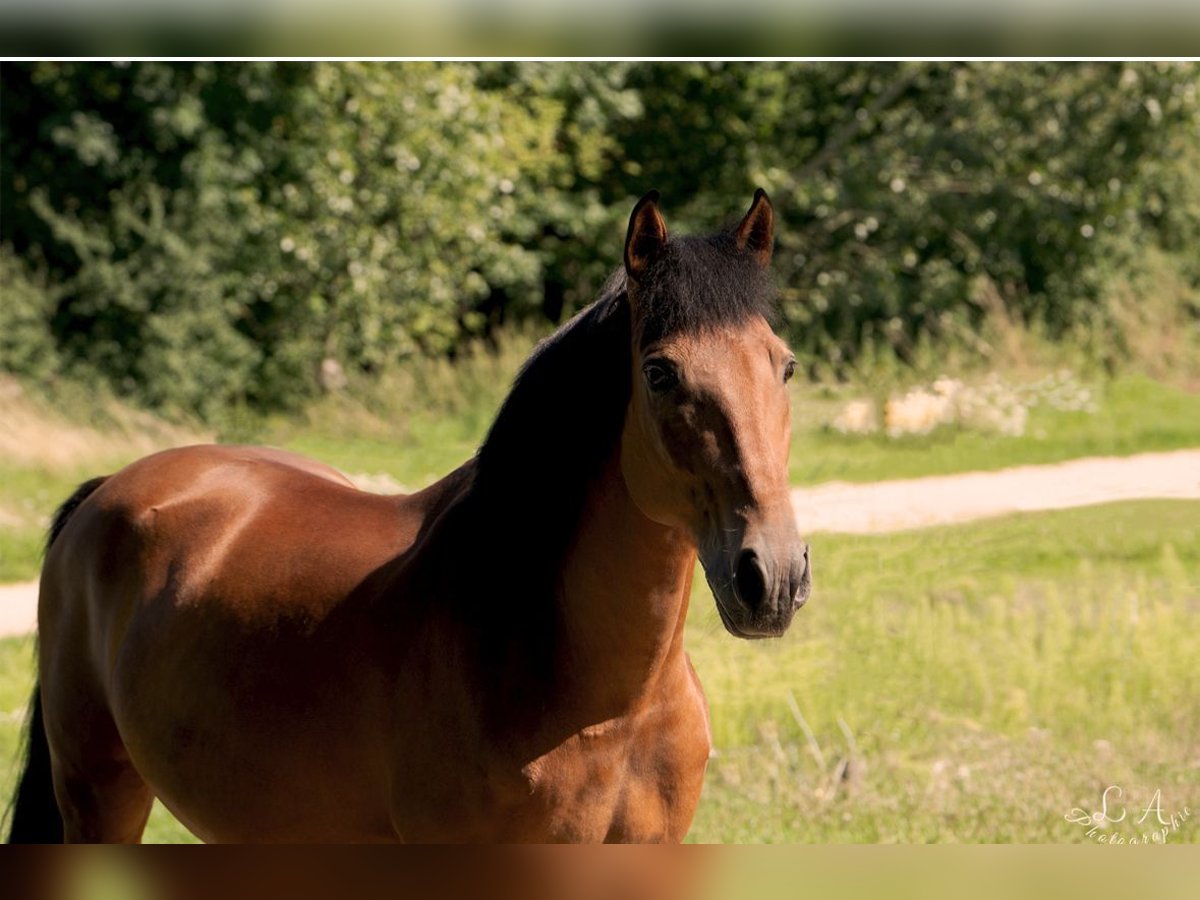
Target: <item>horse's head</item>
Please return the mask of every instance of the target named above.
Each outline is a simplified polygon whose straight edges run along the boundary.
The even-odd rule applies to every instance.
[[[691,533],[725,627],[740,638],[782,635],[811,590],[807,546],[799,537],[789,494],[790,407],[786,383],[794,371],[794,357],[767,321],[774,293],[768,270],[773,245],[773,209],[761,189],[736,230],[709,238],[669,238],[653,191],[639,202],[631,215],[625,249],[625,265],[632,316],[633,391],[622,435],[621,468],[634,501],[648,518]]]

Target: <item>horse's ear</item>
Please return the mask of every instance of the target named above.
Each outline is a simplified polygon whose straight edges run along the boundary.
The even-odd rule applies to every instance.
[[[635,282],[640,281],[644,276],[648,268],[661,253],[667,241],[667,229],[658,207],[659,194],[658,190],[651,190],[638,201],[630,217],[624,251],[624,261],[627,274]]]
[[[749,252],[761,265],[766,266],[770,264],[773,248],[774,214],[772,205],[766,193],[762,188],[757,188],[750,209],[734,233],[736,244],[739,250]]]

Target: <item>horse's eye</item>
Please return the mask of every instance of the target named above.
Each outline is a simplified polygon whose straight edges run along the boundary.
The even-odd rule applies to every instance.
[[[784,383],[786,383],[794,376],[796,365],[795,359],[790,359],[785,365],[783,376]]]
[[[643,371],[648,386],[652,392],[661,393],[671,389],[678,384],[678,373],[673,363],[661,358],[647,360],[643,366]]]

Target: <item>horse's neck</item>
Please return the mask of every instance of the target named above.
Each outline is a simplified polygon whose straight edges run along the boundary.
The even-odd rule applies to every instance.
[[[683,631],[696,555],[693,543],[684,533],[652,522],[635,506],[615,458],[606,463],[588,493],[576,535],[564,559],[558,599],[558,669],[564,682],[558,699],[597,721],[617,717],[634,710],[652,694],[666,668],[681,662]]]

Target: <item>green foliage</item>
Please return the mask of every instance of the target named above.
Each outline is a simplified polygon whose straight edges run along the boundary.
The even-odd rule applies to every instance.
[[[51,330],[51,320],[54,294],[46,284],[38,282],[12,253],[0,246],[0,283],[3,287],[4,300],[0,305],[0,369],[35,380],[44,380],[53,376],[57,367],[57,353]]]
[[[1197,71],[1195,64],[785,63],[316,63],[52,63],[5,63],[0,123],[0,269],[5,280],[0,367],[40,379],[64,365],[152,406],[224,422],[236,410],[293,409],[346,374],[378,376],[418,354],[455,354],[469,339],[515,321],[556,321],[587,303],[619,259],[625,217],[634,198],[653,185],[662,191],[674,230],[708,229],[743,208],[756,184],[768,188],[779,211],[777,254],[786,331],[815,372],[843,374],[864,351],[884,351],[911,363],[925,342],[970,344],[986,318],[1036,321],[1052,336],[1092,334],[1109,365],[1141,346],[1120,340],[1133,321],[1109,289],[1153,251],[1168,264],[1186,323],[1196,323],[1199,270],[1191,250],[1200,236]]]
[[[1095,64],[710,64],[652,66],[633,75],[648,114],[619,138],[628,158],[639,161],[629,180],[658,183],[669,196],[694,197],[688,223],[712,221],[758,183],[768,188],[781,214],[775,264],[783,286],[784,314],[793,341],[811,357],[838,366],[870,344],[883,344],[907,360],[921,335],[944,338],[975,329],[989,312],[1044,322],[1058,335],[1095,309],[1104,280],[1157,240],[1176,247],[1194,246],[1200,215],[1194,160],[1199,114],[1195,66]]]
[[[558,106],[552,97],[520,103],[500,92],[475,87],[479,72],[469,67],[433,65],[181,65],[152,63],[127,66],[56,64],[5,67],[3,239],[20,256],[36,261],[59,287],[50,329],[65,358],[83,362],[126,393],[159,408],[182,408],[212,419],[233,405],[273,408],[294,404],[316,390],[323,360],[373,372],[419,351],[446,352],[508,306],[508,297],[540,294],[541,268],[535,246],[541,222],[521,214],[566,164],[554,151]]]
[[[253,135],[253,121],[267,116],[271,73],[261,68],[153,64],[133,66],[47,63],[4,67],[3,184],[0,188],[4,240],[16,253],[45,270],[58,289],[50,326],[62,357],[102,377],[120,391],[155,406],[188,409],[211,416],[232,399],[245,394],[264,352],[245,330],[245,311],[255,297],[247,266],[253,255],[245,216],[253,207],[253,149],[244,145]],[[244,102],[224,122],[206,114],[234,95]]]
[[[716,750],[690,839],[701,841],[868,842],[1079,842],[1085,832],[1062,817],[1115,782],[1140,798],[1160,789],[1169,802],[1184,806],[1196,779],[1186,763],[1197,736],[1195,696],[1200,680],[1191,661],[1200,648],[1191,622],[1200,568],[1196,502],[1150,501],[1023,515],[969,525],[872,536],[817,535],[812,538],[815,570],[814,595],[781,642],[753,646],[729,641],[702,583],[694,592],[686,643],[709,698]],[[1172,841],[1196,841],[1198,832],[1186,829]]]

